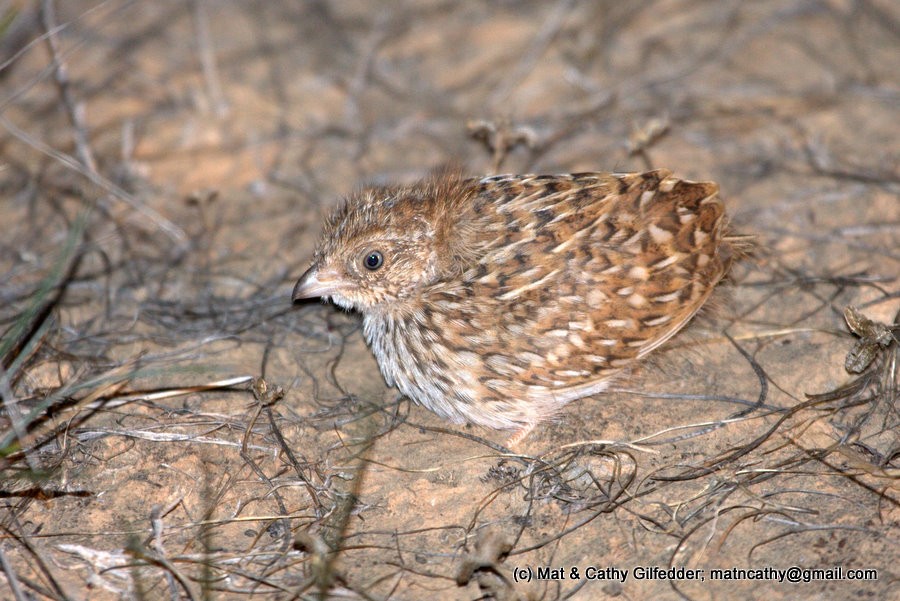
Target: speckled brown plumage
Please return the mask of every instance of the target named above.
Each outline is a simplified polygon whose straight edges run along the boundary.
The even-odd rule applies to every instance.
[[[350,198],[328,221],[312,265],[295,286],[293,300],[320,296],[363,314],[364,331],[387,383],[418,403],[455,422],[470,422],[493,428],[518,429],[522,435],[571,400],[601,392],[619,372],[673,336],[697,312],[729,268],[734,253],[726,235],[724,208],[714,183],[689,183],[660,170],[639,174],[502,175],[470,180],[446,173],[412,186],[368,189]]]

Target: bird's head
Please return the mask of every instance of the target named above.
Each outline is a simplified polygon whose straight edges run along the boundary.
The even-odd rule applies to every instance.
[[[452,216],[446,205],[458,205],[464,194],[463,182],[456,177],[451,185],[445,177],[444,181],[430,180],[408,187],[367,189],[349,198],[327,221],[311,266],[298,281],[293,291],[292,300],[320,297],[330,299],[339,306],[364,312],[384,309],[410,299],[423,287],[435,282],[452,267]]]

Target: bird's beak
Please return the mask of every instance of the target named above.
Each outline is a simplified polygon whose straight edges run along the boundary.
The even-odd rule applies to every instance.
[[[299,300],[320,297],[327,297],[337,292],[340,286],[337,275],[329,271],[320,272],[315,264],[307,270],[301,277],[293,289],[292,297],[292,301],[295,302]]]

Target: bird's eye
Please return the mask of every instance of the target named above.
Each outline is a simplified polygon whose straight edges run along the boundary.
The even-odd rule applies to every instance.
[[[382,253],[378,251],[370,251],[364,256],[363,263],[366,268],[372,271],[379,269],[384,263],[384,259]]]

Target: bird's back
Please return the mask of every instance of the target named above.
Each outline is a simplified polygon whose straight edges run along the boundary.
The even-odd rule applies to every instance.
[[[435,286],[429,303],[448,325],[439,332],[445,347],[478,351],[480,362],[469,357],[471,373],[481,385],[503,397],[522,398],[538,404],[534,409],[550,414],[564,402],[603,390],[616,372],[671,338],[699,309],[730,265],[731,252],[725,237],[724,210],[714,183],[692,183],[672,177],[666,170],[620,175],[589,173],[558,176],[495,176],[472,182],[476,189],[471,212],[463,217],[476,223],[472,233],[477,239],[477,261],[457,280]]]

